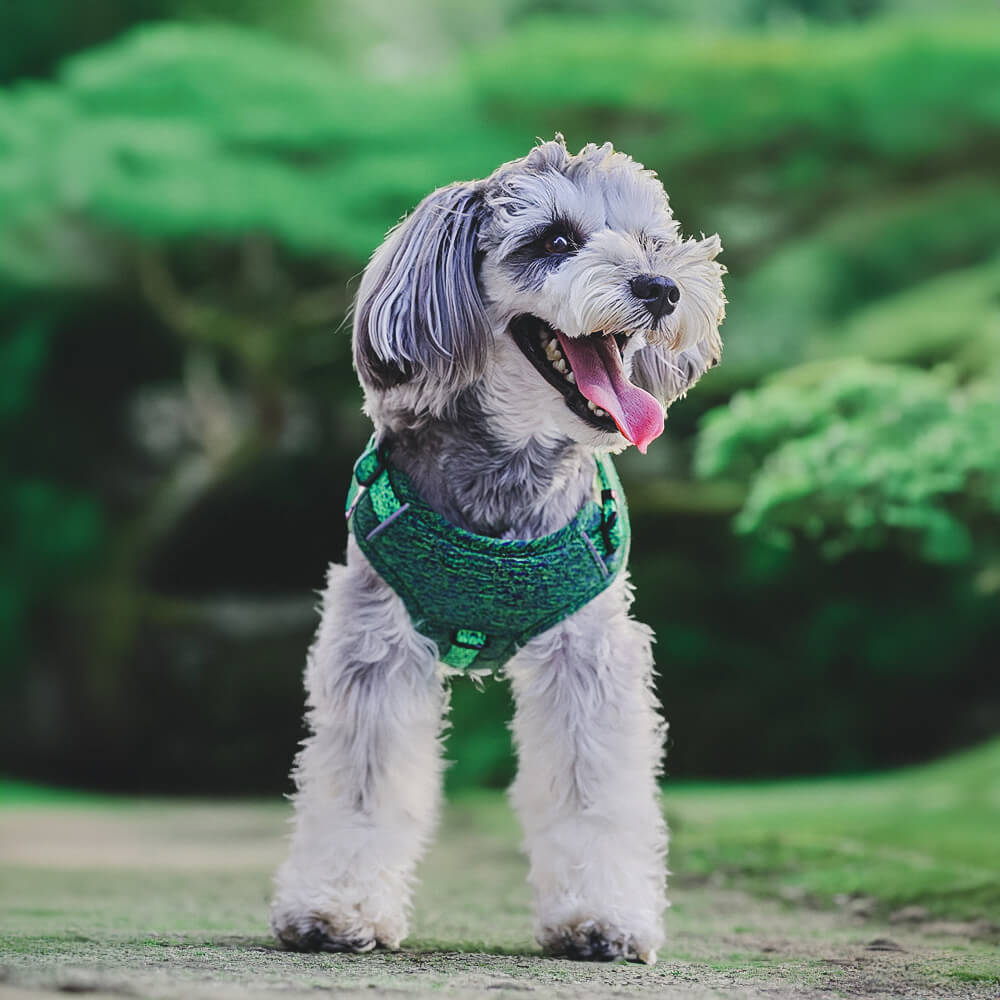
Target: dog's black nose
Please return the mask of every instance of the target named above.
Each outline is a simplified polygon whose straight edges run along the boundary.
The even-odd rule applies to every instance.
[[[680,289],[674,281],[667,277],[649,274],[643,274],[631,279],[629,285],[634,295],[643,302],[655,320],[662,316],[671,314],[680,298]]]

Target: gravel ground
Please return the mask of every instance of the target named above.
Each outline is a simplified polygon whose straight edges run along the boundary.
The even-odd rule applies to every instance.
[[[266,930],[266,906],[270,876],[281,855],[287,810],[283,806],[251,804],[129,803],[101,805],[25,805],[0,810],[0,996],[32,998],[80,993],[93,997],[215,998],[254,997],[445,995],[453,998],[650,996],[688,998],[961,998],[995,1000],[1000,996],[1000,937],[988,921],[933,920],[918,906],[875,919],[879,908],[860,897],[824,909],[794,899],[764,900],[710,878],[674,877],[667,943],[656,966],[582,964],[542,957],[532,941],[530,906],[514,826],[494,801],[485,809],[482,799],[450,805],[437,845],[424,865],[411,936],[402,951],[358,956],[289,954],[276,949]]]

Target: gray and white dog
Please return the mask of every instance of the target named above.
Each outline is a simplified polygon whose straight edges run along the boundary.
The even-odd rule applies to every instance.
[[[719,359],[724,302],[719,237],[683,240],[657,176],[606,143],[570,155],[560,135],[479,181],[452,184],[428,195],[375,252],[361,282],[355,309],[354,357],[376,433],[428,503],[453,524],[480,535],[522,539],[544,536],[567,524],[594,492],[594,452],[645,446],[663,430],[664,409]],[[395,950],[405,936],[414,870],[435,826],[441,792],[443,719],[448,705],[447,674],[436,645],[416,630],[402,601],[375,571],[351,537],[345,565],[331,566],[319,630],[306,669],[309,735],[297,759],[294,828],[288,857],[278,872],[270,922],[281,943],[296,950],[366,951],[378,945]],[[505,668],[517,701],[512,727],[520,762],[511,797],[523,825],[536,911],[536,938],[548,952],[577,958],[654,960],[663,937],[667,837],[658,790],[664,728],[652,691],[651,632],[630,617],[631,588],[626,573],[579,611],[525,644]]]

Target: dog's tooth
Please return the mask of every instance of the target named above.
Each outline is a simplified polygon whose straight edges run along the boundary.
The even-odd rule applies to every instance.
[[[568,371],[565,375],[566,380],[575,385],[576,381],[575,375],[572,371]]]
[[[555,367],[559,372],[564,374],[567,372],[568,368],[566,361],[560,358],[559,360],[555,362]]]
[[[596,407],[594,403],[588,399],[587,404],[588,407],[591,411],[596,412]]]
[[[605,411],[600,408],[595,408],[595,414],[599,417],[603,417],[607,415]]]

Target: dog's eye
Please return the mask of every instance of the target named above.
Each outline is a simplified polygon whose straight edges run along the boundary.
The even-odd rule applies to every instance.
[[[569,253],[575,248],[570,239],[564,234],[552,234],[546,238],[543,245],[546,253],[555,255]]]
[[[550,267],[558,267],[564,259],[576,254],[587,241],[574,226],[555,219],[543,229],[535,230],[508,258],[512,263],[519,262],[524,265],[548,261]]]

